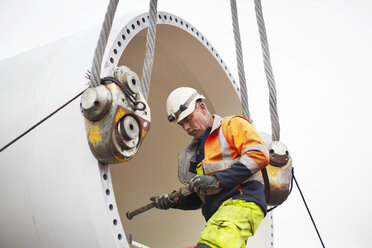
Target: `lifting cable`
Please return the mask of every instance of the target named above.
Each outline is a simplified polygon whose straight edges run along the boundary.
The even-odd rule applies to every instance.
[[[264,63],[266,78],[268,83],[270,98],[270,112],[272,128],[272,137],[273,141],[278,141],[280,138],[280,131],[279,120],[278,116],[277,109],[276,87],[273,73],[271,64],[270,55],[265,26],[262,10],[261,0],[255,0],[255,9],[257,22],[259,29],[262,51],[263,51]],[[292,175],[298,189],[300,193],[309,215],[311,219],[320,241],[322,244],[323,248],[325,247],[321,237],[314,220],[313,219],[304,197],[301,191],[297,181],[294,174],[294,170],[292,170]]]
[[[100,76],[102,61],[105,50],[110,32],[117,7],[119,0],[110,0],[105,16],[104,22],[103,22],[100,34],[95,51],[92,65],[91,69],[91,73],[90,77],[91,81],[90,87],[96,87],[100,85],[101,81]]]
[[[92,65],[91,72],[88,71],[87,75],[90,80],[90,87],[95,87],[99,85],[101,80],[100,77],[101,66],[104,52],[107,42],[110,31],[114,17],[114,16],[119,0],[110,0],[110,2],[106,12],[105,19],[103,24],[97,46],[95,52]],[[0,149],[0,153],[1,152],[31,131],[44,122],[73,101],[83,94],[86,89],[84,90],[67,102],[37,123],[31,127]]]
[[[259,29],[260,38],[264,61],[264,68],[269,90],[269,94],[270,114],[272,130],[272,141],[279,141],[280,137],[280,129],[278,113],[277,108],[277,96],[275,81],[272,69],[270,57],[269,47],[267,38],[266,31],[262,10],[261,0],[255,0],[255,9],[257,22]],[[237,57],[239,74],[239,78],[241,87],[241,91],[242,111],[244,116],[251,120],[249,113],[248,106],[248,99],[245,79],[244,72],[243,64],[241,43],[239,31],[239,27],[237,15],[236,0],[230,0],[232,16],[233,16],[233,23],[235,42]],[[292,171],[292,179],[290,193],[293,185],[293,178],[301,195],[303,201],[319,238],[323,248],[325,247],[321,237],[314,220],[313,219],[304,197],[296,179],[294,175],[294,171]]]
[[[271,64],[269,48],[267,38],[265,25],[262,12],[261,0],[255,0],[255,8],[257,23],[258,24],[261,43],[263,53],[264,63],[265,72],[269,90],[270,100],[270,112],[272,131],[272,141],[280,141],[280,130],[279,119],[277,109],[277,100],[276,95],[277,95],[275,82]]]
[[[270,112],[272,131],[272,140],[277,142],[280,138],[280,132],[279,119],[277,111],[276,87],[270,59],[270,55],[265,26],[262,11],[261,0],[255,0],[255,9],[257,21],[263,53],[266,78],[268,83],[270,98]],[[91,70],[90,81],[90,87],[98,87],[101,83],[100,72],[104,53],[119,0],[110,0],[102,27],[97,46],[95,52]],[[157,13],[157,0],[150,0],[150,15],[146,46],[146,54],[143,69],[141,89],[146,101],[149,93],[151,73],[153,65],[156,33]],[[236,0],[230,0],[231,9],[233,20],[233,25],[239,77],[241,98],[243,115],[252,121],[249,111],[247,91],[242,52],[240,33],[237,13]],[[69,104],[83,94],[84,90],[77,95],[47,116],[0,149],[1,152],[51,117]],[[294,174],[293,177],[309,215],[323,247],[325,247],[311,214]]]
[[[119,0],[110,0],[100,34],[95,51],[91,71],[87,73],[87,77],[90,81],[90,87],[97,87],[103,82],[100,77],[102,61],[105,50],[115,14]],[[149,89],[154,56],[155,40],[156,33],[157,13],[157,0],[150,0],[150,12],[149,25],[146,46],[146,55],[143,70],[143,75],[141,87],[146,100],[147,100]],[[83,94],[86,89],[85,89],[60,107],[25,131],[0,149],[0,153],[13,144],[21,138],[51,117]]]
[[[269,48],[264,20],[262,10],[261,0],[255,0],[255,8],[257,23],[258,24],[260,37],[264,60],[264,64],[266,77],[268,84],[270,99],[270,112],[272,131],[272,137],[273,141],[279,141],[280,137],[280,132],[279,119],[277,109],[277,100],[276,95],[277,95],[275,82],[271,64]],[[292,175],[298,189],[301,195],[302,199],[310,217],[319,239],[323,247],[325,248],[324,244],[321,237],[314,220],[313,219],[310,211],[296,179],[294,174],[294,170],[292,170]]]
[[[247,91],[246,81],[244,69],[243,58],[241,42],[239,27],[236,0],[230,0],[231,11],[233,20],[233,27],[235,43],[236,53],[237,59],[238,71],[240,86],[241,101],[242,107],[242,112],[243,116],[247,118],[248,120],[252,122],[252,119],[249,111]]]
[[[146,52],[143,69],[142,76],[142,81],[141,88],[145,99],[147,100],[148,98],[150,86],[150,81],[153,64],[155,47],[156,32],[157,22],[157,0],[150,0],[149,21],[147,37],[146,46]]]
[[[119,0],[110,0],[102,27],[101,31],[95,52],[92,65],[91,74],[91,83],[90,87],[96,87],[101,84],[101,80],[100,76],[102,61],[105,50],[115,14]],[[157,0],[150,0],[149,21],[147,37],[146,46],[146,52],[142,74],[142,79],[141,90],[143,94],[145,99],[147,100],[149,93],[151,73],[152,71],[154,57],[155,43],[156,34],[157,14]]]

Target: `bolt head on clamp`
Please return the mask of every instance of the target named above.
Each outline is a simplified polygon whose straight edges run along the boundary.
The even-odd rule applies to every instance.
[[[83,115],[87,120],[93,121],[97,121],[103,118],[105,114],[109,111],[112,101],[112,95],[110,91],[104,85],[99,85],[98,87],[92,88],[88,88],[83,94],[81,99],[80,108]]]
[[[282,142],[278,141],[274,141],[268,146],[270,159],[270,164],[274,166],[281,167],[286,166],[290,158],[289,157],[289,153],[287,147]]]

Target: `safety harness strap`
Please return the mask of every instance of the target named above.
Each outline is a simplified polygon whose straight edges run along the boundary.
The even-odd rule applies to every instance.
[[[263,179],[264,181],[265,189],[264,193],[265,195],[266,201],[269,199],[270,195],[270,184],[268,175],[266,167],[261,170]]]

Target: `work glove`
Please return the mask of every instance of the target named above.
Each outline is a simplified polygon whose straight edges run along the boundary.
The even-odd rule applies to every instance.
[[[174,205],[175,205],[175,202],[171,200],[168,194],[163,194],[159,196],[158,197],[154,196],[150,198],[150,200],[155,202],[155,207],[159,209],[166,210],[170,208]]]
[[[189,183],[189,187],[190,191],[198,192],[199,193],[205,195],[208,193],[218,193],[221,188],[220,183],[216,177],[212,176],[201,175],[197,175],[191,179]]]

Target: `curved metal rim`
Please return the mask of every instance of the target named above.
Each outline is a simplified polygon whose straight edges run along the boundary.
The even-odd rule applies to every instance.
[[[230,71],[222,58],[217,51],[201,32],[192,25],[183,19],[179,17],[169,13],[165,12],[157,12],[157,24],[166,24],[174,26],[184,30],[193,36],[203,44],[215,58],[219,63],[228,77],[232,85],[240,98],[240,86],[233,77]],[[112,45],[106,58],[106,66],[116,66],[126,47],[134,36],[144,29],[148,27],[149,21],[149,15],[147,12],[134,18],[125,25],[117,36]]]
[[[146,13],[139,15],[128,22],[121,30],[114,40],[110,49],[105,59],[105,67],[117,66],[118,63],[125,49],[134,36],[144,29],[148,27],[149,23],[149,15],[146,11]],[[110,171],[109,165],[100,164],[100,173],[103,192],[109,216],[112,221],[112,227],[117,239],[118,247],[127,247],[127,239],[120,217],[115,198]],[[193,36],[203,44],[220,64],[230,81],[236,92],[238,97],[240,98],[240,89],[238,84],[234,79],[230,71],[217,51],[205,37],[192,25],[183,19],[167,12],[157,12],[157,24],[166,24],[174,26],[184,30]]]

